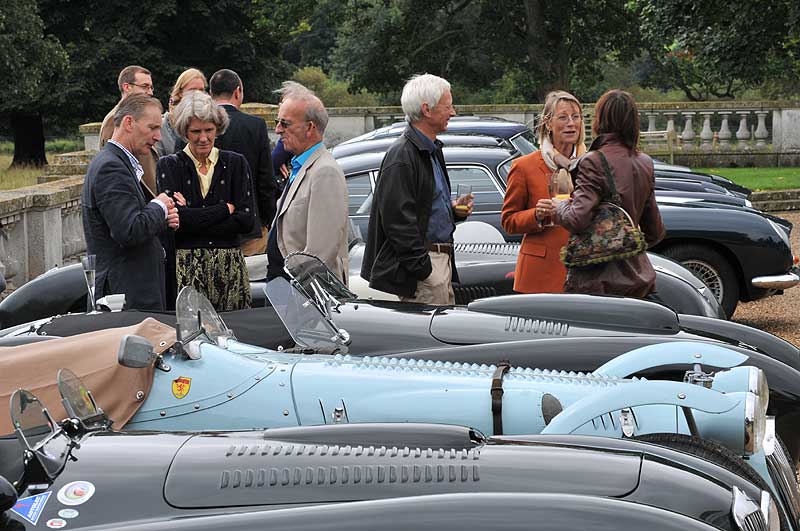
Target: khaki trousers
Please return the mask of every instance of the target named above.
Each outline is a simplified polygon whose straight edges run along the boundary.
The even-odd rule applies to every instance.
[[[430,251],[429,254],[433,269],[429,277],[424,280],[417,282],[416,291],[414,297],[400,297],[401,302],[413,302],[440,305],[455,305],[455,299],[452,284],[452,271],[450,257],[449,253]]]
[[[255,239],[243,241],[240,245],[240,248],[245,256],[250,256],[262,254],[266,253],[267,241],[267,235],[268,233],[267,228],[262,226],[261,229],[261,237]]]

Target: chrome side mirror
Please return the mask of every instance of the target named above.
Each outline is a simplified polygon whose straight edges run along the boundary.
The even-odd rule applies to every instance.
[[[153,365],[157,357],[153,345],[146,339],[140,336],[132,335],[126,335],[121,339],[118,354],[118,363],[123,366],[137,369],[149,367]]]

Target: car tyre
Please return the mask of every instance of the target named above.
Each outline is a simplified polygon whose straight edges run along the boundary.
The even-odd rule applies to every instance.
[[[665,249],[660,253],[679,262],[707,285],[717,299],[728,318],[732,318],[738,303],[740,291],[738,277],[733,266],[721,253],[713,249],[694,244],[679,244]]]

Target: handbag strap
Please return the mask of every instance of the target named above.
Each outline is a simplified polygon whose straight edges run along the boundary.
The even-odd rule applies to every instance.
[[[618,193],[615,184],[614,176],[612,171],[605,156],[601,151],[597,150],[596,152],[600,157],[601,161],[607,180],[609,188],[610,194],[610,202],[622,206],[621,198]]]

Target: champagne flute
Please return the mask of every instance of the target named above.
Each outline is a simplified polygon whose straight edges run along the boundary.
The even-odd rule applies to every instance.
[[[87,312],[89,313],[94,312],[96,308],[95,293],[96,256],[97,255],[91,254],[81,258],[81,263],[83,268],[85,279],[87,286]]]

